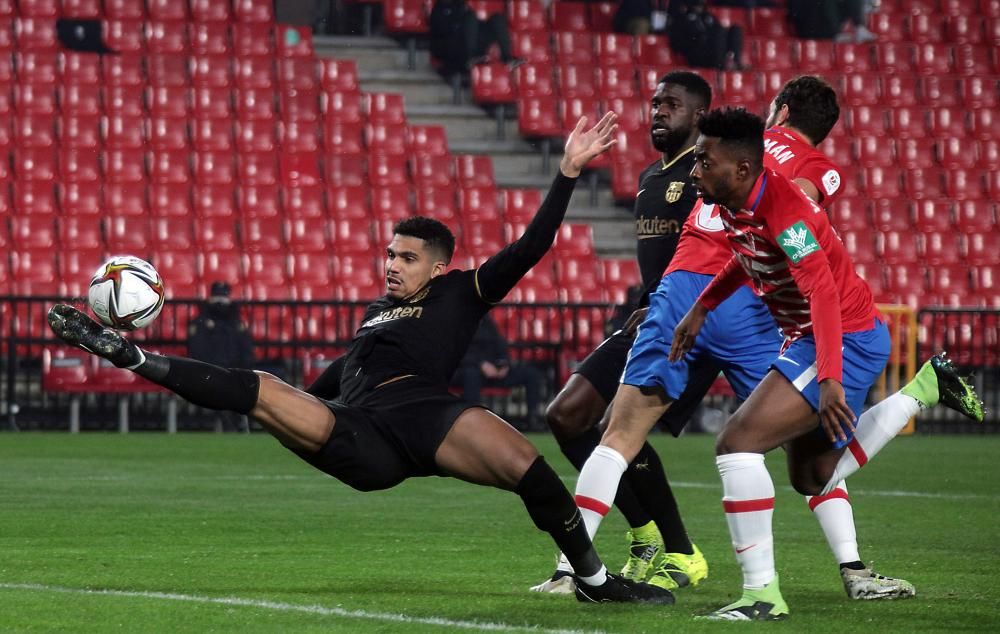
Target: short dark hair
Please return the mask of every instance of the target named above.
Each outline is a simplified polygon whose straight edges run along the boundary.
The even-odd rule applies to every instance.
[[[741,107],[737,108],[727,107],[712,110],[700,118],[697,125],[701,134],[707,137],[715,137],[720,138],[723,145],[740,151],[758,167],[762,164],[764,151],[763,136],[765,124],[763,119]]]
[[[787,124],[805,134],[813,143],[818,144],[826,138],[839,118],[840,111],[835,90],[821,78],[810,75],[804,75],[788,81],[781,89],[775,98],[775,108],[779,109],[786,104],[789,110]]]
[[[708,82],[700,75],[691,71],[678,70],[669,72],[660,79],[658,83],[674,84],[682,87],[698,101],[700,106],[707,109],[710,106],[712,97],[712,90]]]
[[[455,249],[455,238],[450,229],[440,221],[431,218],[420,216],[414,216],[398,221],[393,228],[393,233],[418,238],[424,240],[428,248],[439,251],[444,257],[446,263],[450,263]]]

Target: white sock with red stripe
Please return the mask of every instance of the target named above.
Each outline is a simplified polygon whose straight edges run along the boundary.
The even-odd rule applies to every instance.
[[[840,458],[830,479],[822,492],[823,496],[832,491],[839,483],[861,468],[898,434],[908,421],[920,411],[921,405],[916,399],[898,391],[872,407],[860,416],[856,425],[855,435]]]
[[[845,482],[841,480],[829,494],[818,496],[805,496],[806,501],[820,524],[825,536],[838,564],[850,563],[860,561],[857,538],[852,506],[849,499]]]
[[[723,485],[723,503],[734,549],[744,574],[744,589],[762,589],[776,577],[774,559],[772,528],[772,519],[774,504],[774,485],[764,464],[764,455],[753,453],[735,453],[716,457],[716,461]]]
[[[628,465],[624,457],[614,449],[600,444],[594,450],[582,468],[576,487],[575,499],[583,517],[589,536],[593,539],[603,519],[607,514],[614,501],[621,478]]]

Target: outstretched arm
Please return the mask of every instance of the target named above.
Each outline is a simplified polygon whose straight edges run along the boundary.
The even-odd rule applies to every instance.
[[[500,301],[534,265],[538,263],[552,245],[566,212],[576,179],[588,162],[608,149],[615,143],[613,136],[616,129],[617,114],[609,112],[592,128],[585,130],[586,117],[581,118],[567,140],[560,166],[560,171],[541,206],[522,236],[483,263],[475,274],[479,296],[486,302],[495,303]]]

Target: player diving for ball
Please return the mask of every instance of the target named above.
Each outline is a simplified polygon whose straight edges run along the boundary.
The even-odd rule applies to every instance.
[[[454,250],[454,238],[448,228],[436,220],[419,217],[399,221],[386,251],[386,294],[369,306],[341,364],[341,375],[335,399],[329,401],[297,389],[264,372],[225,368],[188,359],[143,351],[115,331],[104,328],[73,307],[58,304],[49,311],[49,325],[60,339],[130,370],[200,406],[250,415],[290,450],[316,468],[363,492],[391,488],[411,476],[448,476],[517,493],[537,527],[549,533],[575,567],[578,597],[581,601],[673,603],[673,596],[667,591],[608,573],[595,551],[571,495],[529,441],[493,413],[449,394],[449,383],[481,320],[550,249],[566,211],[577,178],[586,163],[612,146],[617,116],[609,112],[590,130],[582,118],[568,138],[558,174],[546,198],[522,236],[475,269],[446,271]]]

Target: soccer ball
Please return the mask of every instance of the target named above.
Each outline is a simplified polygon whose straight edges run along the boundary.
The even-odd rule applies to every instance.
[[[90,283],[88,297],[89,304],[93,312],[103,324],[119,330],[133,330],[147,326],[159,315],[164,303],[164,287],[160,276],[153,266],[141,259],[133,256],[114,256],[101,265],[95,273]]]

